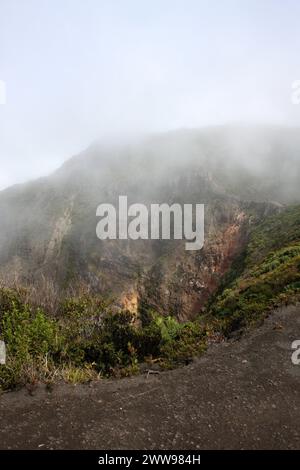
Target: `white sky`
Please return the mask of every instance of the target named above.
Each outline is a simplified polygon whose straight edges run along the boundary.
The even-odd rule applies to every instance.
[[[0,0],[0,80],[5,80],[7,91],[7,104],[0,106],[0,188],[50,172],[72,155],[78,153],[96,139],[106,136],[168,130],[181,127],[192,127],[236,121],[278,123],[290,125],[300,125],[300,106],[291,105],[291,86],[293,81],[300,78],[300,0],[55,0]]]

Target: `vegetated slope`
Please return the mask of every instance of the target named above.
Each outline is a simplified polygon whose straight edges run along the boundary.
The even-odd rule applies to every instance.
[[[56,315],[48,308],[48,315],[37,305],[31,305],[26,290],[0,289],[0,339],[6,341],[8,357],[7,364],[0,367],[0,387],[5,389],[29,383],[33,387],[40,380],[50,385],[59,378],[72,383],[88,381],[99,377],[132,375],[146,368],[169,368],[179,364],[185,364],[205,350],[209,343],[222,340],[234,332],[244,330],[260,323],[275,307],[296,302],[300,297],[300,205],[290,207],[255,224],[253,218],[249,217],[250,227],[245,252],[239,255],[223,280],[223,286],[219,288],[219,294],[210,299],[206,307],[193,321],[180,323],[166,312],[162,315],[151,307],[144,305],[139,318],[127,311],[115,312],[100,296],[87,292],[83,295],[63,300],[60,304]]]
[[[298,129],[263,127],[218,127],[199,130],[173,132],[154,136],[123,145],[97,144],[65,163],[55,174],[31,183],[14,187],[0,193],[0,276],[8,283],[15,281],[36,286],[42,304],[44,298],[64,295],[68,290],[78,291],[82,285],[107,297],[114,297],[119,306],[135,312],[144,304],[183,320],[195,317],[218,287],[222,278],[246,243],[250,217],[255,224],[268,214],[276,212],[281,204],[300,200],[299,178],[300,174],[300,134]],[[186,252],[181,241],[121,240],[99,241],[96,236],[96,207],[103,202],[117,204],[119,195],[128,195],[128,203],[202,203],[206,204],[205,227],[205,246],[201,252]]]
[[[235,266],[237,273],[232,270],[228,277],[234,278],[214,300],[210,308],[210,313],[217,318],[224,333],[227,334],[236,329],[255,324],[267,315],[270,310],[276,306],[297,301],[300,296],[300,205],[288,207],[282,212],[267,218],[251,231],[250,239],[244,254],[239,259]]]
[[[300,367],[291,362],[291,341],[300,335],[300,307],[286,307],[267,319],[264,325],[238,341],[215,345],[204,355],[186,367],[158,374],[151,373],[127,379],[94,382],[87,386],[82,385],[74,386],[60,384],[54,387],[50,393],[43,387],[32,388],[30,396],[26,389],[1,395],[0,404],[1,423],[0,434],[0,449],[7,449],[128,449],[300,449],[299,427],[300,423],[299,389],[300,385]],[[153,365],[148,368],[153,371]]]

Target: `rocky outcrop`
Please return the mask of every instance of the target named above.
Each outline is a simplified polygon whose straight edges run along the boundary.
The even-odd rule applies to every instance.
[[[247,229],[249,218],[244,211],[236,207],[227,221],[216,226],[207,220],[209,225],[203,249],[198,252],[186,253],[182,247],[178,246],[166,257],[162,257],[143,277],[139,286],[139,300],[143,305],[147,305],[159,312],[175,316],[182,321],[192,318],[200,312],[211,295],[216,291],[223,276],[227,272],[236,256],[240,254],[245,244]]]
[[[274,210],[280,210],[281,204],[300,198],[299,188],[300,164],[296,157],[300,152],[299,133],[291,130],[257,130],[216,128],[202,131],[183,131],[156,136],[124,146],[98,144],[70,160],[51,176],[28,184],[14,187],[0,193],[0,276],[8,282],[33,283],[38,290],[42,280],[45,286],[49,280],[52,290],[63,295],[71,288],[73,292],[83,286],[113,299],[117,306],[135,311],[146,304],[164,314],[176,315],[181,321],[194,317],[218,287],[222,278],[244,246],[249,226]],[[149,205],[153,203],[205,203],[205,244],[201,251],[189,252],[185,250],[184,241],[164,240],[99,240],[96,236],[96,207],[103,202],[117,204],[119,195],[127,195],[129,204],[137,202]]]

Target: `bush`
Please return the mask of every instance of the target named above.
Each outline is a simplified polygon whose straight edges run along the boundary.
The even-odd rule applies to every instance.
[[[1,339],[5,341],[7,352],[7,365],[1,366],[0,373],[0,387],[5,388],[25,383],[28,381],[36,380],[32,372],[33,368],[40,369],[43,363],[43,371],[45,374],[49,363],[57,352],[58,340],[56,323],[52,320],[46,317],[41,310],[31,311],[27,305],[23,305],[16,301],[11,294],[11,304],[5,304],[6,311],[1,310]]]
[[[146,326],[137,325],[136,316],[127,311],[112,312],[107,304],[100,297],[83,296],[65,300],[61,306],[60,315],[55,318],[50,318],[40,308],[35,309],[20,301],[15,291],[0,291],[1,333],[1,338],[5,341],[7,348],[7,364],[0,369],[0,387],[4,389],[40,381],[50,382],[56,377],[75,383],[87,381],[100,376],[119,376],[130,375],[138,372],[140,362],[156,360],[166,367],[185,362],[204,349],[205,339],[204,331],[195,323],[180,324],[172,317],[162,317],[152,311],[147,312],[148,320]]]

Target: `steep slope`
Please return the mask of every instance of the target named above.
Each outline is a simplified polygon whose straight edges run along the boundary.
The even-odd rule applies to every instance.
[[[233,271],[227,275],[235,277],[233,281],[224,285],[221,293],[212,304],[210,313],[218,320],[225,334],[245,326],[253,325],[265,318],[269,311],[280,305],[292,303],[298,301],[300,297],[300,205],[287,208],[281,213],[268,217],[251,231],[248,244],[243,257],[239,260],[241,265],[237,266],[239,273],[236,277]]]
[[[297,129],[220,127],[208,129],[176,132],[154,136],[122,145],[96,144],[85,152],[65,163],[55,174],[31,183],[11,188],[0,193],[0,275],[7,284],[15,280],[21,283],[34,283],[44,295],[47,289],[60,294],[71,288],[75,290],[84,285],[107,296],[115,297],[116,303],[132,310],[145,303],[164,313],[175,315],[180,319],[190,318],[200,311],[209,297],[218,287],[223,276],[229,269],[233,260],[243,250],[251,224],[255,224],[269,214],[279,211],[282,204],[300,200],[299,178],[300,174],[300,137]],[[206,204],[205,225],[205,246],[200,252],[186,252],[182,241],[119,240],[101,241],[96,238],[96,207],[103,202],[113,203],[117,207],[118,195],[127,195],[129,203],[202,203]]]

